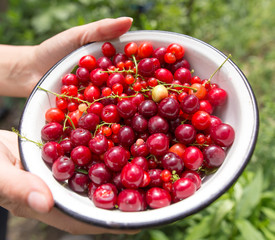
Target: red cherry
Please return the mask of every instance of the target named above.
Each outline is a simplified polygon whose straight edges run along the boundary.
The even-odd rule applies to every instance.
[[[143,42],[145,43],[141,43],[138,47],[138,57],[141,58],[145,58],[150,57],[153,53],[154,50],[152,44],[149,42]]]
[[[190,146],[186,148],[184,154],[183,153],[183,158],[184,166],[189,169],[192,170],[197,170],[202,165],[203,161],[203,155],[200,149],[194,146]]]
[[[47,110],[45,114],[45,120],[48,122],[55,122],[62,123],[65,119],[65,115],[63,111],[58,108],[51,108]]]
[[[95,205],[97,207],[105,209],[112,209],[114,208],[116,203],[117,203],[117,197],[114,191],[111,187],[103,187],[106,185],[102,185],[97,188],[96,189],[93,194],[92,197],[93,202]]]
[[[116,50],[114,46],[109,42],[105,42],[102,46],[101,48],[103,55],[110,58],[114,56],[116,54]]]
[[[155,78],[159,80],[160,81],[167,83],[172,83],[173,79],[173,74],[168,70],[164,68],[160,68],[156,70],[155,73]]]
[[[178,60],[182,58],[183,58],[184,54],[185,54],[185,50],[184,47],[179,44],[175,43],[170,44],[167,48],[167,53],[171,53],[175,55],[176,59]]]
[[[101,114],[101,119],[106,122],[109,123],[118,123],[120,119],[120,117],[119,113],[117,109],[117,106],[113,104],[109,104],[111,105],[108,105],[104,107],[103,108]]]
[[[146,201],[149,206],[154,209],[165,207],[170,205],[171,203],[171,197],[168,191],[158,187],[152,187],[154,188],[150,188],[146,193]]]
[[[91,85],[87,87],[84,92],[84,96],[87,101],[92,102],[96,99],[98,99],[100,96],[100,92],[99,88],[93,85]]]
[[[124,189],[119,193],[117,202],[119,210],[126,212],[135,212],[143,210],[143,198],[139,191],[134,189]]]
[[[169,139],[165,134],[161,133],[157,133],[153,134],[148,138],[146,142],[150,153],[156,156],[161,156],[168,152],[169,148]]]
[[[181,178],[188,178],[195,183],[196,187],[196,191],[197,190],[201,187],[201,178],[199,174],[195,171],[190,170],[186,170],[181,174]]]
[[[96,59],[94,56],[90,55],[85,55],[87,56],[83,56],[79,61],[78,65],[81,67],[88,69],[90,71],[92,70],[97,66]]]
[[[124,53],[125,51],[126,56],[131,57],[134,55],[135,56],[136,56],[138,51],[138,47],[136,43],[134,42],[129,42],[131,43],[126,44],[124,48]]]
[[[227,99],[227,93],[224,89],[220,88],[215,88],[211,89],[208,93],[207,98],[210,103],[214,106],[220,106],[224,105]]]
[[[121,170],[128,161],[128,158],[126,150],[122,147],[120,146],[116,146],[111,148],[104,154],[104,161],[105,163],[112,171],[117,172]]]
[[[121,172],[121,181],[123,185],[127,188],[135,189],[139,188],[143,181],[144,173],[143,169],[139,166],[135,164],[129,163],[123,167],[123,168]]]
[[[191,119],[191,121],[194,127],[199,130],[203,130],[207,129],[210,125],[210,117],[209,113],[208,113],[204,111],[196,111],[198,112],[194,113]]]
[[[192,195],[196,192],[196,186],[194,182],[191,179],[187,178],[180,178],[173,184],[172,189],[173,201],[176,202],[184,199],[191,196]]]
[[[233,143],[235,136],[235,132],[231,125],[225,123],[221,123],[215,127],[211,128],[210,132],[211,138],[214,142],[222,147],[229,147]]]

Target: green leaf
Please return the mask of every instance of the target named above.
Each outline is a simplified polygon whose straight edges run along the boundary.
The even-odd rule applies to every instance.
[[[212,232],[216,232],[219,228],[219,226],[221,222],[227,214],[231,211],[235,204],[232,200],[227,199],[222,202],[215,213],[212,220],[211,229]]]
[[[249,185],[244,188],[242,196],[236,206],[236,218],[245,218],[251,215],[255,208],[259,203],[261,199],[262,188],[263,182],[263,174],[261,169],[259,169],[256,174],[254,178],[250,183]]]
[[[265,215],[267,217],[272,220],[275,220],[275,210],[271,209],[272,208],[262,207],[261,210]]]
[[[169,240],[169,239],[162,231],[158,230],[150,230],[150,240]]]
[[[242,236],[244,240],[265,240],[265,239],[261,232],[254,227],[250,222],[244,219],[241,219],[236,221],[236,225]]]
[[[187,240],[197,240],[205,237],[209,235],[210,233],[211,224],[212,216],[206,216],[196,225],[192,227],[184,239]]]
[[[261,229],[267,240],[274,240],[275,239],[275,235],[267,229],[265,228],[261,228]]]

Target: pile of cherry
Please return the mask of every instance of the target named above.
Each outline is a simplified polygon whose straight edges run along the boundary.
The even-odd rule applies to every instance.
[[[185,49],[180,45],[176,43],[154,49],[150,42],[144,42],[138,45],[134,41],[124,45],[124,52],[117,53],[115,48],[110,42],[106,42],[101,46],[102,56],[97,59],[91,55],[84,55],[72,71],[61,78],[62,84],[60,93],[53,93],[56,97],[56,107],[48,109],[45,115],[46,122],[41,131],[41,137],[44,143],[42,149],[42,158],[49,166],[55,179],[66,184],[70,189],[78,193],[87,195],[98,208],[113,209],[117,208],[123,211],[139,211],[164,207],[187,198],[193,194],[200,188],[202,179],[205,174],[215,171],[223,162],[226,156],[226,149],[233,143],[235,134],[232,127],[213,114],[216,108],[225,104],[228,96],[226,91],[208,79],[202,79],[190,70],[190,65],[184,57]]]

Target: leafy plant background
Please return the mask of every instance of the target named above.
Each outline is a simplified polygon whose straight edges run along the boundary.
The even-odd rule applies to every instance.
[[[138,0],[127,1],[121,0],[49,0],[45,1],[35,0],[3,0],[0,5],[2,10],[0,14],[0,40],[1,44],[30,45],[37,44],[59,32],[73,26],[82,24],[108,17],[132,16],[134,20],[132,30],[152,29],[172,31],[190,35],[211,44],[226,54],[232,53],[232,59],[243,71],[251,84],[257,99],[260,112],[260,131],[255,151],[249,164],[237,182],[222,196],[215,202],[205,209],[196,214],[166,226],[144,230],[135,236],[115,235],[104,235],[96,236],[95,239],[114,239],[183,240],[213,239],[217,240],[236,239],[252,240],[275,239],[275,153],[274,149],[275,131],[275,71],[275,27],[275,1],[269,0],[251,0],[247,1],[231,0],[169,0]],[[40,223],[37,227],[40,232],[46,231],[48,227]],[[25,239],[43,239],[38,234]]]

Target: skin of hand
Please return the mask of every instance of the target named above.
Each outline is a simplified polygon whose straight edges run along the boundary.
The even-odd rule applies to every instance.
[[[0,94],[2,96],[27,97],[40,79],[55,63],[74,50],[88,43],[96,41],[105,41],[116,38],[128,31],[130,28],[132,23],[132,19],[128,17],[121,17],[116,19],[105,19],[84,25],[71,28],[54,36],[35,46],[20,46],[0,45],[0,87],[1,85]]]
[[[101,234],[105,233],[120,234],[134,234],[139,231],[133,230],[125,230],[107,229],[84,223],[70,217],[55,207],[53,197],[49,188],[38,176],[24,170],[20,160],[18,148],[18,137],[15,133],[8,131],[0,130],[0,205],[10,211],[13,215],[28,218],[33,218],[64,231],[73,234]],[[63,57],[75,49],[87,43],[94,41],[103,41],[115,38],[128,31],[131,27],[132,19],[125,17],[115,19],[107,19],[81,26],[72,28],[61,33],[47,40],[36,46],[28,46],[24,47],[0,46],[0,52],[5,53],[9,56],[9,62],[13,66],[3,65],[0,64],[0,81],[1,89],[5,91],[7,96],[28,96],[37,82],[50,67]],[[11,63],[11,59],[15,59],[14,63]]]

